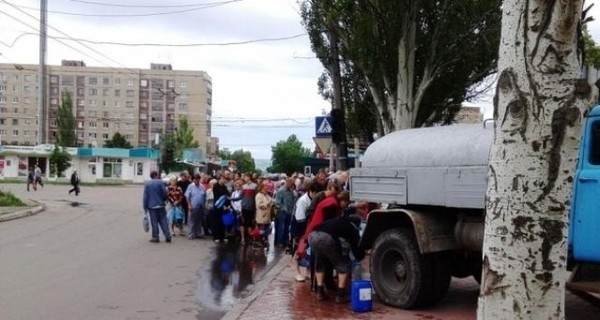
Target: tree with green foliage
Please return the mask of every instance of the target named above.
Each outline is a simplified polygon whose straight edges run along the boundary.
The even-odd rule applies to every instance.
[[[161,144],[161,160],[160,158],[161,170],[165,170],[165,173],[169,173],[170,169],[175,165],[175,153],[177,149],[177,143],[176,138],[173,134],[168,134],[163,137]]]
[[[71,156],[64,147],[62,147],[55,145],[53,150],[49,158],[50,161],[51,175],[55,175],[58,177],[64,176],[64,171],[71,166],[70,162],[71,160]]]
[[[600,47],[593,39],[586,28],[584,28],[582,37],[583,37],[585,57],[585,63],[594,67],[595,68],[600,69]]]
[[[66,91],[63,91],[62,96],[62,103],[58,109],[57,118],[58,131],[57,138],[57,145],[64,147],[77,147],[77,139],[75,131],[76,128],[75,123],[75,118],[73,112],[73,104],[70,92]]]
[[[304,157],[309,157],[311,153],[310,149],[304,148],[302,143],[295,135],[291,135],[285,140],[277,142],[275,146],[272,146],[272,166],[267,170],[271,172],[284,173],[290,175],[294,172],[301,172],[303,168],[302,159]]]
[[[254,159],[250,151],[245,151],[242,149],[231,152],[227,150],[219,151],[218,155],[221,159],[228,160],[234,160],[236,163],[238,173],[239,172],[256,172],[256,168]]]
[[[175,145],[174,156],[177,158],[183,158],[183,149],[195,148],[199,148],[199,143],[195,140],[194,135],[194,130],[189,124],[187,117],[181,117],[179,120],[177,129],[175,133]]]
[[[324,66],[329,77],[332,69],[331,38],[339,39],[340,56],[346,72],[355,72],[367,88],[372,99],[381,133],[440,122],[450,122],[464,101],[470,97],[472,87],[496,71],[500,30],[501,0],[414,0],[406,1],[388,0],[376,1],[354,0],[304,0],[301,9],[302,19],[310,38],[313,50]]]
[[[106,140],[104,144],[104,147],[109,148],[120,148],[129,149],[133,148],[133,147],[130,142],[126,140],[124,136],[118,132],[116,132],[110,140]]]

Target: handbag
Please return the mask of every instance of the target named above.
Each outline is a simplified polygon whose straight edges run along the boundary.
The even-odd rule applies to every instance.
[[[149,232],[149,224],[148,215],[147,211],[144,215],[143,222],[143,229],[145,232]]]

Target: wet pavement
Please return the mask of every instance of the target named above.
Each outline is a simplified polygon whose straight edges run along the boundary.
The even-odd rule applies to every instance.
[[[241,300],[246,298],[254,292],[257,282],[263,280],[265,276],[279,261],[284,254],[281,250],[273,248],[271,239],[269,248],[260,247],[250,244],[242,246],[234,242],[219,245],[212,249],[211,253],[215,258],[205,264],[198,278],[196,294],[200,306],[204,311],[196,318],[204,320],[220,319]]]
[[[265,320],[337,319],[418,320],[476,320],[477,299],[479,294],[479,284],[471,278],[459,279],[453,277],[450,289],[443,300],[435,306],[422,310],[402,310],[387,306],[373,298],[373,311],[365,313],[356,313],[351,310],[350,304],[341,305],[334,303],[332,299],[322,302],[318,301],[310,292],[310,286],[308,282],[301,283],[294,281],[295,269],[291,266],[287,266],[267,285],[265,290],[239,314],[229,318],[248,320],[260,319]],[[590,319],[600,319],[597,308],[567,291],[566,320]],[[283,258],[282,264],[291,259]]]

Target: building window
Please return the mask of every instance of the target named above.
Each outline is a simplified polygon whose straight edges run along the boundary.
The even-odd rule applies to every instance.
[[[83,121],[78,121],[77,126],[80,130],[81,129],[83,128]]]
[[[0,125],[5,125],[6,121],[6,119],[0,119]]]
[[[182,88],[186,88],[188,86],[187,81],[183,80],[181,81],[180,82],[180,87]]]
[[[5,136],[6,134],[6,130],[2,129],[0,131],[0,135],[1,135]]]
[[[19,97],[15,96],[14,98],[13,96],[13,103],[18,103],[19,101]]]
[[[118,89],[116,89],[114,93],[115,97],[120,97],[120,90]]]
[[[116,100],[114,104],[115,107],[120,107],[120,101],[118,100]]]
[[[104,79],[103,77],[103,85],[110,85],[110,79],[105,77]]]
[[[96,122],[94,121],[90,121],[88,124],[89,127],[92,128],[96,128]]]
[[[80,106],[84,106],[85,104],[85,100],[83,99],[78,99],[77,101],[77,105]]]
[[[51,75],[50,78],[50,83],[55,84],[57,84],[59,81],[59,77],[56,75]]]
[[[63,76],[62,79],[62,85],[65,86],[73,86],[74,84],[74,77],[72,76]]]
[[[18,126],[18,119],[12,119],[12,125],[14,126]]]
[[[32,77],[30,76],[32,75],[24,75],[24,81],[27,82],[31,82]]]
[[[105,100],[102,101],[102,106],[107,106],[107,101]]]
[[[107,133],[103,133],[102,135],[102,139],[104,140],[108,140],[109,138],[109,134]]]
[[[50,120],[49,123],[51,127],[56,127],[57,125],[57,120]],[[28,124],[30,123],[25,123]]]
[[[17,130],[13,130],[12,134],[13,132],[13,136],[18,136],[19,135],[19,131]]]
[[[109,116],[109,112],[107,111],[103,111],[103,116],[104,118],[108,118]]]
[[[91,117],[95,117],[97,116],[97,112],[95,111],[89,111],[89,116]]]
[[[5,103],[7,99],[6,100],[6,96],[0,96],[0,104],[4,104]]]
[[[89,101],[89,105],[91,106],[95,106],[97,105],[97,101],[94,99],[90,100]]]
[[[6,85],[0,85],[0,91],[6,91],[7,88]]]
[[[142,108],[147,109],[148,107],[148,103],[144,101],[145,102],[140,102],[140,108]]]
[[[31,87],[29,86],[24,86],[23,88],[23,92],[27,93],[31,93]]]
[[[85,112],[82,110],[78,111],[77,112],[77,117],[83,117],[85,116]]]
[[[77,95],[80,96],[84,96],[85,94],[85,92],[83,88],[78,88],[77,91]]]
[[[103,177],[106,178],[121,178],[122,161],[121,159],[109,158],[103,158]]]
[[[140,113],[139,115],[139,119],[143,120],[147,120],[147,114],[145,113]]]
[[[93,139],[97,138],[97,134],[93,132],[89,132],[88,135],[88,137]]]
[[[109,128],[110,124],[109,126],[109,122],[103,122],[103,128]]]
[[[30,131],[27,130],[23,131],[23,136],[29,136],[29,132]]]
[[[14,114],[18,114],[19,112],[18,113],[19,109],[18,108],[14,108],[13,111]]]
[[[167,80],[167,88],[174,88],[175,86],[175,81],[173,80]]]
[[[127,85],[129,86],[133,86],[134,84],[134,79],[128,79],[127,81]]]
[[[126,101],[126,107],[129,108],[133,108],[134,106],[134,102],[132,101]]]
[[[104,96],[108,96],[109,94],[109,89],[103,89],[102,94]]]
[[[30,104],[31,100],[29,97],[25,97],[24,99],[24,103],[26,104]]]
[[[58,98],[51,98],[50,100],[50,104],[53,105],[58,105]]]
[[[187,100],[188,98],[188,94],[186,93],[181,93],[179,96],[180,99]]]
[[[89,78],[88,79],[88,84],[91,85],[97,85],[97,78],[95,77],[91,77]]]
[[[134,97],[135,95],[135,91],[133,90],[127,90],[126,92],[126,96],[129,97]]]
[[[59,91],[59,88],[57,87],[52,87],[50,90],[52,96],[54,96],[58,95]]]
[[[147,88],[148,86],[148,80],[146,79],[141,79],[140,82],[140,87]]]
[[[187,103],[180,103],[179,106],[179,111],[188,111],[188,107]]]
[[[120,78],[115,78],[114,81],[115,86],[116,85],[120,85]]]
[[[93,88],[90,88],[89,91],[88,90],[90,96],[96,96],[97,94],[97,89]]]

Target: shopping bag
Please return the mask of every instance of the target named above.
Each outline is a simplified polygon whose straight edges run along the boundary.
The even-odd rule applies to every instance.
[[[149,224],[148,215],[147,211],[144,215],[143,222],[143,229],[145,232],[149,232]]]

